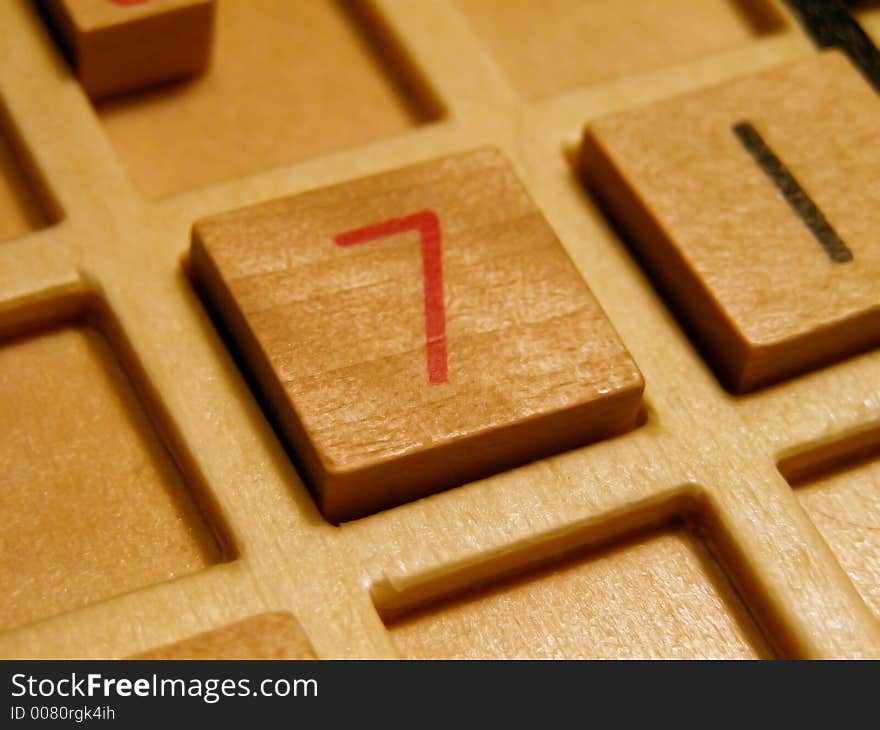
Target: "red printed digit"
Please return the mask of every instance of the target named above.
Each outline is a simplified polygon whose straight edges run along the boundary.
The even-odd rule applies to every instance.
[[[335,236],[333,240],[337,245],[345,247],[363,243],[401,233],[414,231],[419,233],[421,241],[428,380],[432,384],[447,383],[447,367],[446,328],[442,268],[441,227],[437,216],[432,210],[424,210],[417,213],[352,230]]]

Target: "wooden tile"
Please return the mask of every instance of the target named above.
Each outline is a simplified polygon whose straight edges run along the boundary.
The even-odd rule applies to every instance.
[[[172,660],[200,660],[209,659],[222,660],[245,659],[312,659],[316,658],[310,643],[294,616],[286,612],[273,612],[251,617],[215,630],[206,632],[175,643],[136,655],[131,659]]]
[[[348,12],[349,4],[335,0],[225,0],[217,6],[215,47],[210,69],[193,83],[165,86],[98,105],[98,112],[107,134],[135,184],[147,196],[160,197],[284,165],[403,133],[433,117],[414,99],[405,80],[408,72],[385,42],[382,55],[369,27]]]
[[[802,505],[852,580],[862,597],[880,620],[880,455],[823,474],[797,487],[796,493]]]
[[[203,72],[209,62],[215,0],[47,0],[46,6],[71,58],[84,90],[94,101],[139,90],[158,83],[193,76]]]
[[[873,41],[875,45],[880,44],[880,2],[867,2],[856,5],[853,12],[860,25]]]
[[[777,30],[784,24],[781,18],[767,0],[665,0],[661,3],[650,0],[548,0],[457,0],[458,5],[514,84],[527,96],[540,97],[630,74],[648,71],[716,51],[742,45],[760,34]]]
[[[192,250],[194,274],[244,358],[290,446],[294,447],[324,514],[333,521],[351,519],[634,427],[643,387],[641,375],[553,233],[499,151],[485,148],[205,219],[195,225]]]
[[[880,221],[880,174],[880,98],[843,56],[831,52],[713,88],[594,122],[586,130],[582,159],[582,172],[702,345],[730,389],[745,391],[875,345],[880,339],[880,246],[876,234]]]
[[[0,344],[0,466],[3,476],[0,504],[0,628],[7,629],[87,605],[106,598],[200,570],[221,560],[221,553],[173,462],[158,438],[103,336],[88,326],[71,326]]]
[[[674,527],[633,539],[589,556],[575,556],[494,585],[487,586],[389,622],[389,630],[401,654],[406,658],[433,659],[747,658],[770,657],[771,652],[728,581],[702,543],[682,527]]]

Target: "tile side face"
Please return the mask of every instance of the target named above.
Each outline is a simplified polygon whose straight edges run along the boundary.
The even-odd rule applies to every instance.
[[[243,354],[276,418],[300,458],[326,515],[334,520],[351,518],[627,429],[634,425],[643,386],[640,373],[557,239],[501,154],[488,148],[415,166],[217,216],[196,224],[192,258],[197,278]],[[333,238],[429,211],[439,224],[439,261],[428,260],[424,231],[403,228],[354,245],[340,246]],[[441,276],[446,358],[445,379],[432,383],[430,349],[438,334],[431,331],[429,278]]]

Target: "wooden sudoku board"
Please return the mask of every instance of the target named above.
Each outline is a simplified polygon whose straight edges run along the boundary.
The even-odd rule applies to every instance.
[[[856,177],[876,157],[880,100],[839,51],[819,51],[787,5],[776,0],[218,0],[209,69],[199,76],[92,103],[72,70],[48,17],[26,1],[0,1],[0,657],[721,658],[880,656],[880,352],[876,350],[877,284],[869,269],[839,293],[827,272],[859,272],[877,258],[880,177]],[[600,350],[621,359],[600,372],[632,397],[645,384],[634,425],[624,418],[564,448],[528,450],[546,426],[518,437],[501,466],[460,472],[480,477],[442,487],[410,483],[408,497],[364,502],[367,515],[331,520],[321,514],[307,472],[263,385],[266,375],[199,281],[190,256],[193,226],[252,226],[234,240],[243,261],[262,272],[256,248],[275,222],[251,224],[252,206],[296,195],[282,212],[294,231],[313,230],[309,211],[331,199],[338,231],[418,212],[386,209],[370,195],[485,156],[504,161],[485,185],[469,187],[466,176],[443,187],[448,372],[429,368],[432,347],[416,308],[401,338],[419,338],[411,369],[394,370],[379,388],[416,373],[418,389],[453,387],[479,360],[457,355],[456,325],[464,292],[516,283],[526,319],[553,295],[531,296],[545,260],[536,254],[532,265],[456,290],[455,197],[482,196],[499,217],[512,205],[539,219],[548,250],[560,244],[574,266],[562,261],[552,274],[609,321],[626,359],[610,334]],[[745,108],[854,253],[854,262],[833,264],[729,129],[716,142],[700,121]],[[781,344],[744,353],[729,375],[724,341],[759,307],[861,308],[851,329],[818,323],[803,342],[781,326]],[[686,272],[660,264],[652,252],[692,251],[722,226],[745,227],[740,250],[714,249]],[[349,352],[322,309],[306,308],[312,333],[286,367],[301,372],[325,348]],[[521,386],[486,353],[494,393],[520,419],[514,390]],[[382,269],[381,243],[344,249],[327,238],[325,255],[358,257]],[[853,7],[864,30],[880,40],[880,9],[874,2]],[[784,253],[763,264],[749,236],[768,236]],[[384,415],[367,417],[346,443],[376,437]],[[527,239],[534,218],[513,216],[502,234]],[[364,309],[382,322],[408,314],[398,304]],[[608,167],[597,181],[588,145],[601,144]],[[807,134],[792,120],[829,125],[833,138]],[[353,484],[369,491],[391,472]],[[275,284],[266,279],[254,295],[271,298]],[[726,315],[700,317],[720,300]],[[741,306],[738,293],[755,289],[755,301]],[[752,269],[728,283],[748,258]]]

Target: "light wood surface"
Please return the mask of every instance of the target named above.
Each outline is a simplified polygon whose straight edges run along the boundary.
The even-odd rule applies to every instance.
[[[148,196],[163,196],[280,166],[407,131],[433,114],[432,108],[406,95],[406,81],[377,58],[373,28],[357,21],[345,4],[336,0],[226,0],[218,4],[214,55],[208,72],[197,80],[102,104],[97,108],[107,133],[133,182]]]
[[[45,7],[65,45],[84,90],[94,101],[136,91],[161,83],[197,75],[205,70],[210,58],[215,2],[211,0],[89,0],[46,0]]]
[[[633,361],[501,152],[488,148],[201,220],[194,226],[192,256],[194,275],[256,381],[256,385],[308,475],[323,513],[334,522],[349,520],[627,430],[635,425],[644,383]]]
[[[649,0],[506,0],[455,0],[514,84],[528,96],[541,97],[657,68],[744,44],[759,35],[779,30],[784,21],[771,3],[746,0],[665,0],[661,3]]]
[[[880,99],[861,75],[840,53],[832,53],[592,123],[586,133],[582,170],[700,340],[708,357],[736,391],[748,390],[875,345],[880,339],[880,248],[874,235],[880,220],[874,201],[880,146],[872,132],[880,123]],[[797,213],[734,133],[734,125],[749,123],[813,201],[836,234],[833,250],[825,251],[808,225],[808,213]]]
[[[880,458],[874,457],[858,461],[797,486],[797,494],[804,508],[851,578],[865,601],[880,620]]]
[[[679,525],[623,541],[612,548],[569,557],[500,584],[481,586],[479,590],[388,622],[394,642],[404,657],[424,659],[444,659],[723,658],[766,658],[771,653],[735,593],[703,545]]]
[[[880,36],[880,5],[875,2],[868,2],[854,8],[854,14],[858,19],[863,28],[872,39],[876,45]]]
[[[166,660],[245,659],[314,659],[315,655],[299,624],[293,616],[283,611],[258,615],[175,643],[133,656],[132,659]]]
[[[216,65],[200,81],[93,109],[30,2],[0,2],[0,93],[36,199],[55,201],[61,221],[0,245],[0,330],[32,336],[0,345],[3,360],[16,365],[11,395],[0,401],[3,424],[18,421],[18,400],[41,376],[48,405],[24,419],[42,424],[27,447],[10,452],[8,473],[54,474],[34,453],[63,453],[72,412],[63,408],[68,359],[77,383],[101,383],[109,366],[73,358],[66,347],[84,337],[56,324],[86,297],[113,323],[100,362],[120,361],[132,390],[94,385],[84,395],[107,395],[109,443],[128,442],[146,474],[168,474],[229,548],[212,560],[179,560],[191,514],[156,487],[130,497],[127,464],[100,453],[104,502],[128,520],[137,504],[165,504],[156,514],[182,542],[157,547],[145,522],[130,525],[135,542],[112,530],[122,556],[153,555],[162,576],[136,570],[117,581],[119,561],[89,563],[65,554],[45,565],[92,571],[101,590],[12,621],[0,634],[2,657],[124,657],[154,650],[270,612],[295,616],[317,657],[397,657],[410,652],[394,614],[434,616],[412,629],[413,653],[444,648],[430,642],[431,626],[455,625],[466,615],[476,636],[497,640],[485,653],[504,646],[546,650],[550,636],[585,653],[659,656],[753,654],[818,658],[880,656],[880,623],[869,605],[877,574],[852,570],[863,550],[846,554],[803,498],[809,484],[792,489],[779,469],[794,469],[806,483],[830,453],[861,474],[851,455],[880,443],[880,355],[877,348],[739,397],[726,391],[571,168],[585,123],[817,56],[817,52],[780,3],[765,0],[786,19],[778,33],[750,33],[726,49],[704,50],[532,100],[457,2],[382,0],[349,4],[219,1]],[[644,423],[630,432],[335,527],[322,516],[181,266],[195,220],[486,146],[501,148],[645,376]],[[574,613],[571,633],[553,619],[520,613],[534,640],[514,626],[499,636],[491,616],[506,616],[500,594],[484,587],[523,574],[514,603],[525,612],[530,596],[564,596],[566,582],[594,595],[599,614]],[[19,533],[51,542],[66,532],[28,500]],[[865,491],[840,489],[835,509],[857,516]],[[75,456],[52,463],[62,486],[75,479],[82,462]],[[663,619],[636,637],[621,630],[641,613]],[[684,514],[700,536],[656,531]],[[663,45],[663,30],[638,25],[637,42]],[[562,580],[545,578],[569,552],[578,555]],[[84,426],[75,436],[83,455],[99,449]],[[54,588],[44,576],[22,606]],[[142,419],[143,428],[119,424],[120,412]],[[870,7],[864,22],[876,37],[879,25]],[[467,603],[441,602],[471,589]],[[691,633],[675,610],[696,618]],[[58,358],[66,367],[32,368]]]
[[[7,135],[0,132],[0,242],[13,239],[48,225],[48,218],[36,195],[26,179],[24,170],[18,159]]]
[[[156,435],[105,339],[92,327],[75,324],[3,343],[0,349],[0,396],[3,439],[0,443],[0,464],[4,476],[0,499],[0,594],[0,627],[7,629],[77,608],[111,596],[198,571],[222,559],[219,546],[207,528],[180,475]]]

